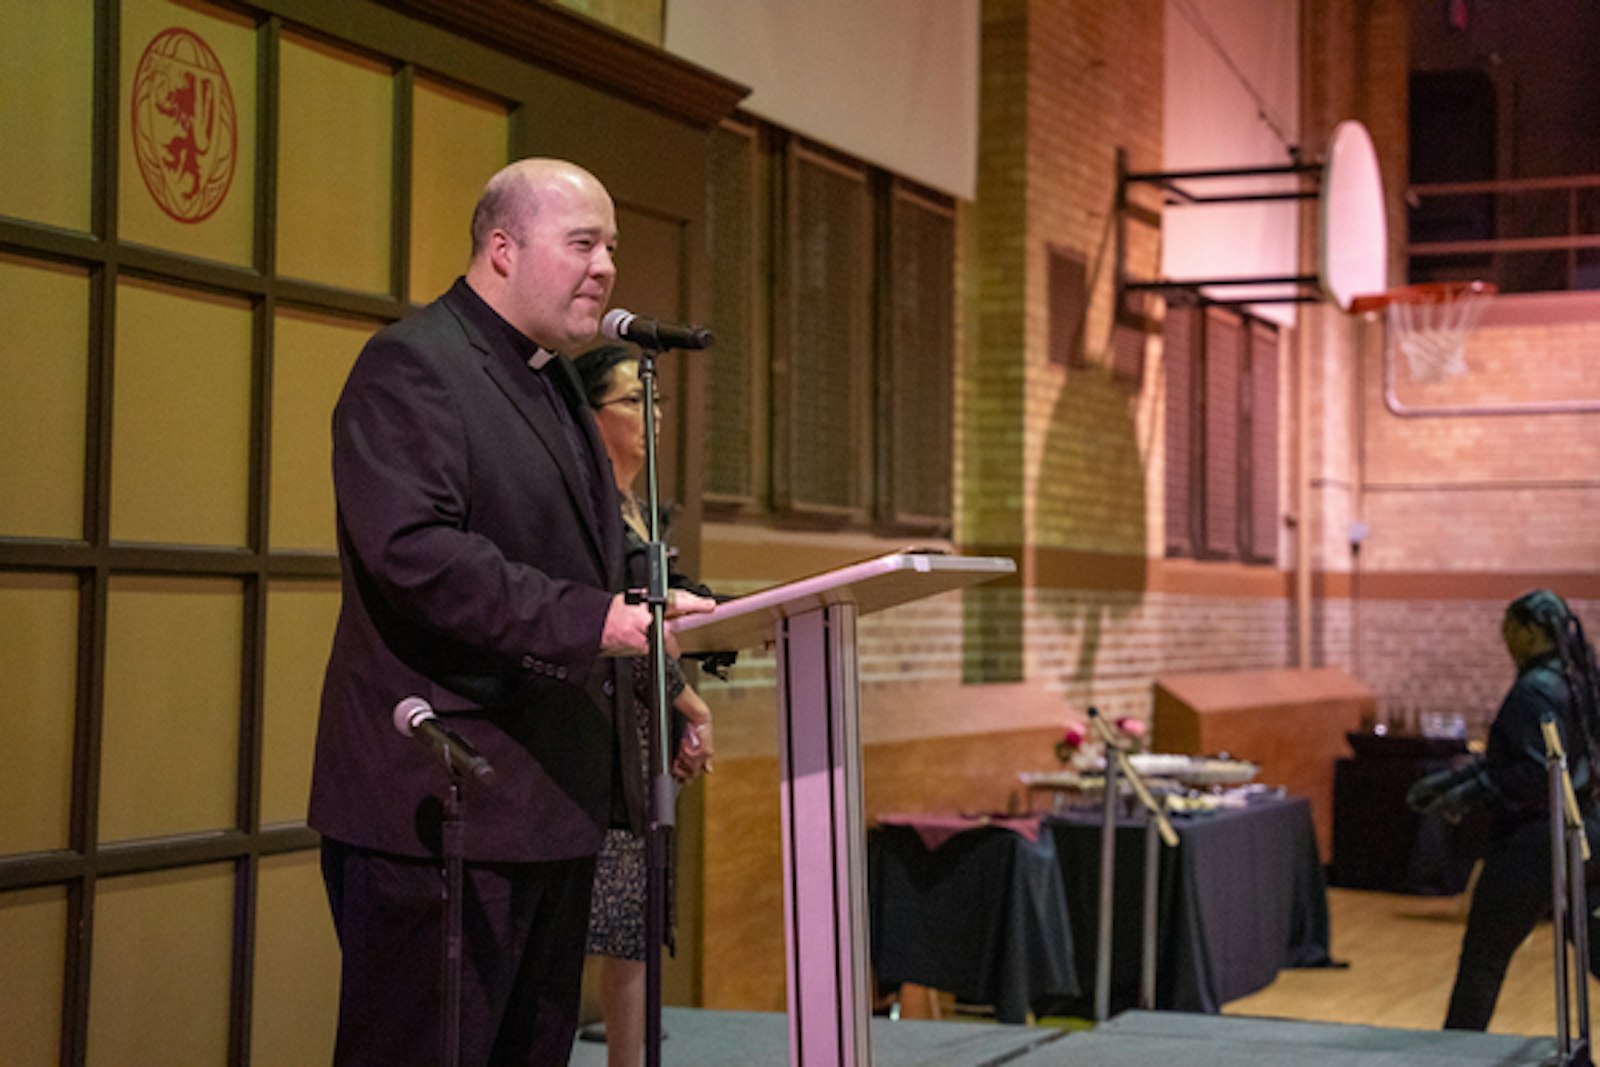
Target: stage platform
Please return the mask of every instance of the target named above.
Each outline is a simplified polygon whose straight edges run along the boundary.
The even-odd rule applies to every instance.
[[[1051,1027],[874,1018],[872,1022],[873,1067],[1137,1067],[1170,1064],[1197,1067],[1537,1067],[1554,1059],[1554,1039],[1439,1031],[1386,1030],[1359,1026],[1167,1012],[1129,1011],[1092,1030],[1068,1033]],[[787,1025],[783,1014],[670,1009],[663,1010],[662,1064],[678,1067],[780,1067],[787,1063]],[[572,1067],[604,1067],[604,1045],[579,1041],[572,1056]]]
[[[1554,1039],[1444,1031],[1394,1030],[1349,1025],[1178,1013],[1129,1011],[1090,1031],[1072,1034],[1051,1045],[1006,1062],[1009,1067],[1056,1067],[1081,1064],[1099,1067],[1149,1067],[1160,1064],[1180,1064],[1184,1067],[1515,1067],[1536,1067],[1554,1057]]]
[[[872,1018],[873,1067],[984,1067],[1014,1063],[1034,1049],[1060,1040],[1064,1032],[1051,1028],[978,1023]],[[784,1067],[788,1062],[787,1017],[780,1013],[740,1012],[663,1008],[662,1027],[666,1037],[662,1045],[663,1067]],[[571,1067],[605,1067],[604,1045],[579,1040],[570,1061]]]

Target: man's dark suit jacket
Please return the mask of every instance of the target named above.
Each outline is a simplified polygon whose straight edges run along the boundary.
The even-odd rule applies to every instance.
[[[620,579],[620,520],[615,507],[597,509],[574,465],[572,444],[509,326],[460,279],[440,300],[372,337],[351,371],[334,414],[334,465],[343,601],[324,685],[308,821],[320,833],[350,844],[410,856],[437,855],[447,773],[425,748],[395,731],[391,716],[397,701],[419,695],[494,765],[498,782],[466,791],[467,859],[540,862],[594,854],[611,819],[613,776],[628,785],[630,814],[640,812],[636,743],[630,716],[618,714],[614,662],[597,656],[604,619]],[[613,478],[591,414],[574,403],[574,416],[589,445],[592,484],[610,487]],[[580,393],[569,365],[562,359],[545,371],[574,402]]]

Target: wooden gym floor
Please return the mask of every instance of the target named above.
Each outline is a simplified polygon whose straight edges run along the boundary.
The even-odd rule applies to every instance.
[[[1353,1023],[1386,1028],[1433,1029],[1440,1027],[1446,1011],[1465,922],[1467,897],[1418,897],[1343,889],[1329,889],[1332,957],[1349,963],[1349,968],[1283,971],[1269,988],[1226,1005],[1224,1014]],[[1554,1033],[1555,1001],[1551,926],[1539,926],[1513,959],[1489,1032],[1493,1033],[1548,1036]],[[1591,1008],[1600,1011],[1600,983],[1589,980]]]
[[[1440,1030],[1445,1015],[1465,923],[1468,896],[1426,897],[1329,888],[1331,955],[1348,967],[1281,971],[1270,987],[1225,1005],[1222,1014],[1349,1024],[1409,1030]],[[1515,955],[1498,1001],[1490,1033],[1548,1037],[1554,1034],[1555,1007],[1552,932],[1549,923],[1540,925]],[[900,1013],[903,1018],[970,1019],[948,994],[910,985],[901,989]],[[1089,1020],[1051,1017],[1039,1020],[1040,1024],[1074,1030],[1092,1027]],[[1600,982],[1588,979],[1591,1007],[1600,1021]]]

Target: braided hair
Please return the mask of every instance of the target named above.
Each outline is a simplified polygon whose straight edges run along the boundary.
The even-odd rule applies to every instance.
[[[1535,589],[1508,604],[1506,615],[1519,623],[1535,625],[1549,637],[1559,658],[1563,677],[1568,687],[1572,726],[1589,762],[1591,770],[1587,792],[1591,801],[1600,799],[1600,672],[1597,668],[1594,648],[1587,640],[1581,622],[1558,595],[1547,589]]]

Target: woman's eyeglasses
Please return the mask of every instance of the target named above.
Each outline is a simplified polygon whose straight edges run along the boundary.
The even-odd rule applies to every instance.
[[[597,408],[621,405],[635,411],[643,410],[644,394],[640,393],[632,393],[595,404]],[[669,403],[667,398],[658,394],[655,398],[655,405],[659,408],[664,407]]]

